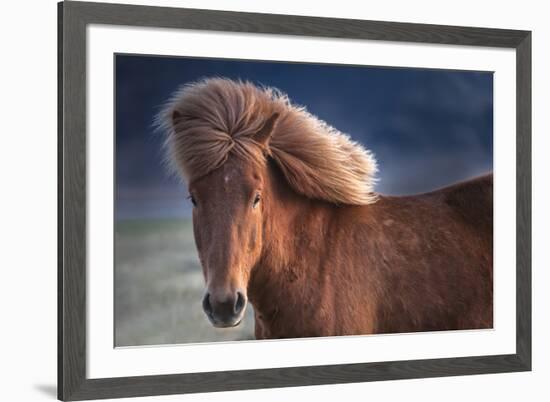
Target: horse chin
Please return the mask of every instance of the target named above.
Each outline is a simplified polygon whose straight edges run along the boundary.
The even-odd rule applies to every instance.
[[[229,318],[223,319],[218,318],[210,314],[207,314],[208,319],[212,325],[216,328],[230,328],[237,327],[241,322],[244,317],[244,310],[243,313],[238,316]]]
[[[241,323],[242,319],[242,317],[238,318],[237,320],[231,321],[218,321],[213,319],[209,317],[211,323],[214,327],[219,328],[231,328],[236,327]]]

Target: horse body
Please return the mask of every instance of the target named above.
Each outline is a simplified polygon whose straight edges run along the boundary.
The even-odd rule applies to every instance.
[[[170,162],[187,181],[192,202],[194,235],[206,283],[203,309],[214,326],[228,327],[240,324],[248,300],[254,307],[257,338],[307,337],[459,329],[490,328],[493,320],[492,305],[492,174],[425,194],[397,197],[376,194],[373,189],[376,163],[372,154],[343,134],[291,103],[286,96],[272,89],[221,79],[210,79],[185,87],[176,94],[161,115],[161,121],[168,133],[166,143]]]
[[[292,189],[280,190],[278,205],[284,205],[284,209],[275,213],[267,237],[273,240],[266,245],[262,259],[252,272],[248,293],[255,310],[256,338],[304,337],[482,328],[490,328],[492,323],[492,176],[489,175],[427,194],[405,197],[380,197],[376,203],[364,206],[337,206],[305,199],[285,202],[286,197],[293,198]],[[473,208],[479,210],[480,219],[468,220]]]

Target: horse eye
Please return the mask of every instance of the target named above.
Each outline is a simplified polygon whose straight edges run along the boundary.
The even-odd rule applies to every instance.
[[[258,205],[261,199],[260,194],[257,194],[254,199],[253,204],[253,208],[256,208]]]
[[[190,200],[194,207],[198,206],[197,205],[195,198],[191,195],[189,195],[188,198]]]

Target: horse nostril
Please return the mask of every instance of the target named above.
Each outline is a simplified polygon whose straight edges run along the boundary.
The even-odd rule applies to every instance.
[[[202,304],[203,309],[207,315],[212,315],[213,310],[210,302],[210,297],[209,293],[206,293],[203,299]]]
[[[234,312],[235,314],[239,314],[243,309],[245,306],[245,300],[244,296],[241,292],[237,292],[237,298],[234,307]]]

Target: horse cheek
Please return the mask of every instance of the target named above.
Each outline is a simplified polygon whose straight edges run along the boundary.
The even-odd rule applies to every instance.
[[[201,256],[201,249],[202,243],[200,234],[198,228],[197,230],[197,225],[194,221],[193,226],[193,230],[194,238],[196,249],[199,255],[199,259]]]
[[[202,269],[205,280],[207,280],[207,273],[202,251],[202,243],[200,231],[198,230],[195,218],[193,218],[193,231],[195,244],[198,256]]]
[[[257,241],[256,237],[257,235],[257,227],[254,223],[250,234],[248,245],[248,250],[249,254],[253,254],[255,250]]]
[[[251,266],[255,264],[259,258],[261,253],[262,247],[262,230],[259,222],[254,222],[252,228],[250,232],[250,237],[248,243],[248,253],[251,259],[250,264]]]

